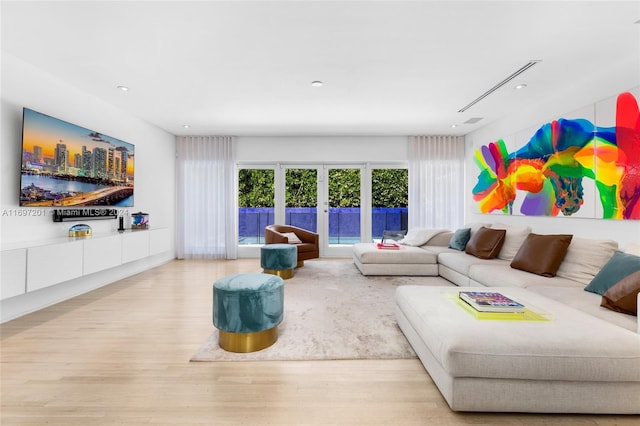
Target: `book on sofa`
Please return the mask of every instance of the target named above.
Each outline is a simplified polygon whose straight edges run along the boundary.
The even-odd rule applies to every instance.
[[[524,312],[524,305],[514,300],[509,298],[498,292],[475,292],[465,291],[459,293],[459,297],[475,309],[481,312]]]
[[[391,250],[398,250],[400,249],[400,245],[398,243],[392,242],[380,242],[382,243],[377,243],[377,247],[378,249]]]

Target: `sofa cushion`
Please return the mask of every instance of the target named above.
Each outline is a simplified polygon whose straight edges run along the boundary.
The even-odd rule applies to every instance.
[[[362,264],[437,264],[437,252],[427,251],[418,247],[406,246],[400,246],[400,250],[386,250],[378,249],[375,243],[358,243],[353,245],[353,256],[359,260]]]
[[[576,281],[560,277],[547,277],[535,274],[518,269],[505,267],[510,264],[506,261],[496,259],[485,264],[475,264],[470,266],[468,274],[471,280],[471,285],[481,285],[489,287],[516,287],[529,288],[539,286],[548,286],[571,287],[576,288],[582,291],[584,286]],[[502,263],[499,265],[493,263],[498,261]]]
[[[563,304],[568,307],[578,310],[612,324],[626,329],[634,333],[638,332],[637,327],[637,318],[633,316],[619,313],[600,306],[601,296],[594,293],[584,291],[583,286],[575,287],[565,287],[559,286],[554,283],[546,286],[540,286],[528,287],[527,290],[544,296],[555,301]],[[550,281],[559,279],[559,277],[546,279]]]
[[[603,267],[589,284],[585,288],[584,290],[602,295],[611,287],[624,278],[635,272],[640,271],[640,257],[626,253],[616,251],[609,261]]]
[[[560,277],[571,279],[580,282],[584,285],[588,284],[613,255],[618,247],[617,242],[612,240],[599,240],[574,237],[569,246],[565,257],[557,271],[556,275]]]
[[[637,303],[638,293],[640,293],[640,270],[622,279],[606,291],[602,297],[601,306],[614,311],[637,316]]]
[[[496,288],[495,290],[548,314],[553,320],[542,322],[479,320],[472,317],[454,302],[445,298],[443,292],[457,290],[434,287],[406,285],[396,289],[396,304],[439,364],[451,377],[531,380],[607,382],[640,380],[640,356],[638,335],[548,298],[519,288]]]
[[[469,254],[482,259],[493,259],[497,257],[504,242],[506,230],[500,230],[482,227],[473,233],[465,249],[465,253]]]
[[[531,233],[525,239],[510,265],[513,268],[518,269],[547,277],[554,277],[565,255],[573,235],[542,235]]]
[[[466,254],[465,252],[455,251],[450,249],[450,251],[440,253],[438,256],[438,263],[466,276],[469,276],[470,268],[474,265],[479,264],[497,267],[500,268],[496,271],[501,271],[508,268],[509,262],[499,259],[481,259],[471,255]]]
[[[500,223],[490,225],[492,229],[503,229],[506,231],[504,243],[497,257],[506,260],[512,260],[527,237],[532,230],[531,226],[518,226],[508,225]]]
[[[455,231],[454,235],[450,239],[448,247],[457,250],[461,251],[465,250],[467,244],[471,236],[471,228],[462,228]]]

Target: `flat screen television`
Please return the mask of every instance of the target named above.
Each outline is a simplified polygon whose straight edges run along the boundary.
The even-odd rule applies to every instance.
[[[133,207],[134,189],[134,145],[38,112],[24,107],[23,112],[20,206],[29,207],[41,207],[108,206]]]

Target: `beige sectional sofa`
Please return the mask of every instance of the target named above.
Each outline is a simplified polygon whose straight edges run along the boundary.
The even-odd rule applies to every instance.
[[[555,277],[546,277],[510,267],[511,261],[531,229],[497,224],[476,224],[471,226],[474,233],[481,225],[506,230],[506,237],[497,259],[480,259],[461,251],[449,249],[442,243],[448,234],[440,232],[438,244],[426,243],[409,251],[422,250],[435,257],[438,274],[460,287],[401,286],[396,293],[396,317],[399,325],[451,408],[460,411],[500,411],[640,414],[640,330],[636,316],[615,312],[600,306],[602,296],[584,290],[619,248],[615,241],[573,237]],[[487,287],[521,301],[533,310],[543,314],[547,321],[507,321],[481,320],[473,317],[452,302],[450,293]],[[403,267],[415,272],[419,270],[414,263],[387,263],[386,252],[377,251],[376,256],[369,254],[371,247],[355,246],[354,261],[363,274],[383,273],[386,266],[397,276]],[[402,262],[402,249],[393,254],[396,262]]]

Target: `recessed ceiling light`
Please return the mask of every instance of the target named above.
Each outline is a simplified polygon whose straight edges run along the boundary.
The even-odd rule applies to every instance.
[[[122,85],[118,85],[117,88],[118,89],[124,92],[127,92],[129,89],[129,87]]]
[[[515,89],[519,90],[527,87],[527,85],[525,84],[519,84],[515,86]]]
[[[185,129],[191,128],[190,127],[190,125],[186,124],[185,123],[182,127]]]
[[[458,124],[453,124],[449,127],[454,128],[458,127]]]
[[[323,82],[321,81],[315,80],[317,81],[314,81],[310,84],[314,87],[321,87],[323,86]]]

